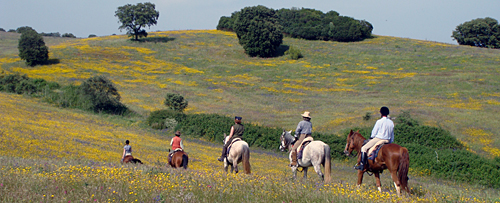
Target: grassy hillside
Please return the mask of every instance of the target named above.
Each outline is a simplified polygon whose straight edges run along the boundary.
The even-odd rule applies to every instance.
[[[172,202],[176,201],[189,202],[373,202],[485,202],[500,201],[496,190],[444,181],[428,179],[410,170],[410,184],[412,195],[398,198],[388,172],[381,174],[383,193],[377,191],[374,178],[367,176],[362,188],[356,188],[356,173],[351,164],[335,162],[332,169],[332,183],[322,184],[311,168],[308,180],[292,181],[286,158],[279,154],[252,149],[251,159],[252,175],[224,174],[221,162],[214,161],[220,152],[220,146],[197,140],[185,139],[184,144],[189,155],[190,161],[188,170],[177,170],[166,167],[167,147],[170,136],[158,131],[144,130],[132,122],[127,123],[118,117],[108,117],[71,110],[61,109],[35,102],[31,98],[18,95],[0,93],[0,142],[2,146],[0,150],[0,202]],[[142,160],[145,165],[119,165],[124,139],[130,139],[134,156]]]
[[[77,83],[93,75],[106,75],[117,84],[125,105],[146,116],[151,110],[162,109],[164,96],[169,92],[181,93],[190,103],[186,113],[214,113],[231,116],[240,115],[247,121],[262,125],[294,129],[303,111],[312,111],[314,131],[334,134],[343,129],[358,126],[373,126],[375,118],[366,122],[361,118],[369,112],[376,116],[381,105],[390,106],[392,116],[406,110],[426,125],[438,126],[450,131],[472,151],[488,156],[500,156],[500,140],[495,136],[500,129],[496,123],[500,118],[500,97],[499,80],[500,50],[484,49],[425,41],[382,36],[353,43],[314,41],[285,38],[282,51],[291,45],[300,49],[305,57],[296,61],[284,56],[272,58],[251,58],[246,56],[233,33],[211,30],[152,32],[145,42],[132,42],[124,35],[81,39],[45,38],[52,59],[58,59],[60,63],[46,66],[27,67],[18,57],[16,46],[19,35],[12,33],[0,33],[0,68],[7,73],[24,73],[31,77],[41,78],[66,84]]]

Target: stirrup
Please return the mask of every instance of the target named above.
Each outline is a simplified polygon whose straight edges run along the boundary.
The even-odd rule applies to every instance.
[[[363,164],[360,164],[356,166],[355,165],[354,169],[359,170],[364,170],[364,168],[365,168]]]
[[[223,157],[219,157],[217,160],[221,162],[225,161],[224,160],[224,158]]]

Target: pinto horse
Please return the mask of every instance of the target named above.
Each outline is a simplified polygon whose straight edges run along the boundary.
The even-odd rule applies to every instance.
[[[381,193],[380,173],[387,168],[391,174],[395,186],[397,191],[397,195],[400,196],[400,190],[402,189],[409,193],[409,189],[407,185],[408,181],[408,177],[407,176],[409,168],[409,156],[407,148],[400,146],[396,144],[384,144],[379,151],[377,156],[374,161],[369,159],[368,162],[369,167],[362,170],[358,170],[358,178],[357,185],[360,186],[362,182],[363,176],[365,172],[373,172],[375,174],[376,184]],[[359,132],[359,130],[355,132],[351,130],[347,138],[347,141],[344,152],[348,157],[353,150],[360,152],[364,142],[366,140]],[[358,153],[358,161],[360,158],[360,153]]]
[[[243,166],[245,174],[250,174],[251,172],[251,168],[249,160],[250,158],[250,150],[247,142],[244,141],[240,139],[241,140],[233,140],[233,141],[232,145],[228,149],[228,154],[224,160],[224,168],[227,174],[228,168],[230,165],[231,167],[231,174],[234,170],[236,174],[237,172],[238,174],[238,163],[243,163]],[[224,144],[229,140],[229,136],[227,136],[224,132],[224,141],[223,139]]]
[[[178,150],[180,151],[175,151],[172,155],[171,159],[169,161],[169,165],[174,168],[178,168],[182,167],[185,169],[187,169],[189,157],[188,156],[183,150]]]
[[[296,179],[297,168],[302,166],[305,180],[307,177],[308,166],[309,167],[313,166],[319,177],[326,182],[329,182],[331,179],[331,161],[330,146],[321,141],[311,141],[303,150],[303,154],[302,158],[297,160],[298,166],[291,167],[293,174],[293,178]],[[280,137],[280,150],[283,151],[287,150],[290,151],[289,159],[292,160],[291,154],[292,142],[296,139],[291,135],[291,131],[285,131],[285,129]],[[321,171],[321,165],[323,165],[325,173],[323,174]]]

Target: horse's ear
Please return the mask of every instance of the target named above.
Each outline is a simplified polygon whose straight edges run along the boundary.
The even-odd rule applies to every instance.
[[[357,133],[359,133],[359,130],[357,130]]]
[[[352,128],[350,131],[350,134],[354,133],[353,132]]]
[[[289,131],[287,132],[291,134],[292,130]]]

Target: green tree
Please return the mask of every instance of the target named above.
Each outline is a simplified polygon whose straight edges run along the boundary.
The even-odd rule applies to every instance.
[[[165,100],[164,104],[171,109],[177,111],[182,112],[188,105],[188,101],[184,100],[184,98],[182,95],[175,93],[168,93],[165,98]]]
[[[26,64],[30,66],[34,66],[38,64],[43,64],[48,60],[49,56],[49,52],[47,47],[44,42],[43,37],[34,30],[25,29],[27,30],[23,31],[19,40],[18,48],[19,50],[19,57],[24,60],[26,60]]]
[[[243,8],[236,16],[233,26],[233,28],[236,33],[239,40],[239,44],[242,45],[246,53],[250,56],[268,57],[273,56],[278,48],[282,43],[283,36],[282,31],[282,26],[278,22],[278,17],[276,14],[275,10],[259,5],[260,6],[248,7]]]
[[[20,27],[16,29],[16,32],[21,34],[28,31],[34,31],[36,32],[36,30],[35,30],[31,27],[27,26],[22,26],[24,27]]]
[[[486,18],[480,18],[476,19],[460,24],[456,28],[453,32],[452,37],[461,45],[467,45],[479,47],[496,48],[500,48],[500,26],[497,20],[488,17]]]
[[[133,5],[129,4],[119,7],[117,11],[115,12],[115,16],[119,18],[119,21],[123,24],[118,28],[121,30],[126,28],[128,36],[134,36],[136,41],[140,37],[147,37],[147,32],[142,28],[147,26],[149,27],[157,24],[157,20],[159,16],[159,12],[155,10],[155,5],[149,2],[144,3],[138,3],[137,5]]]

